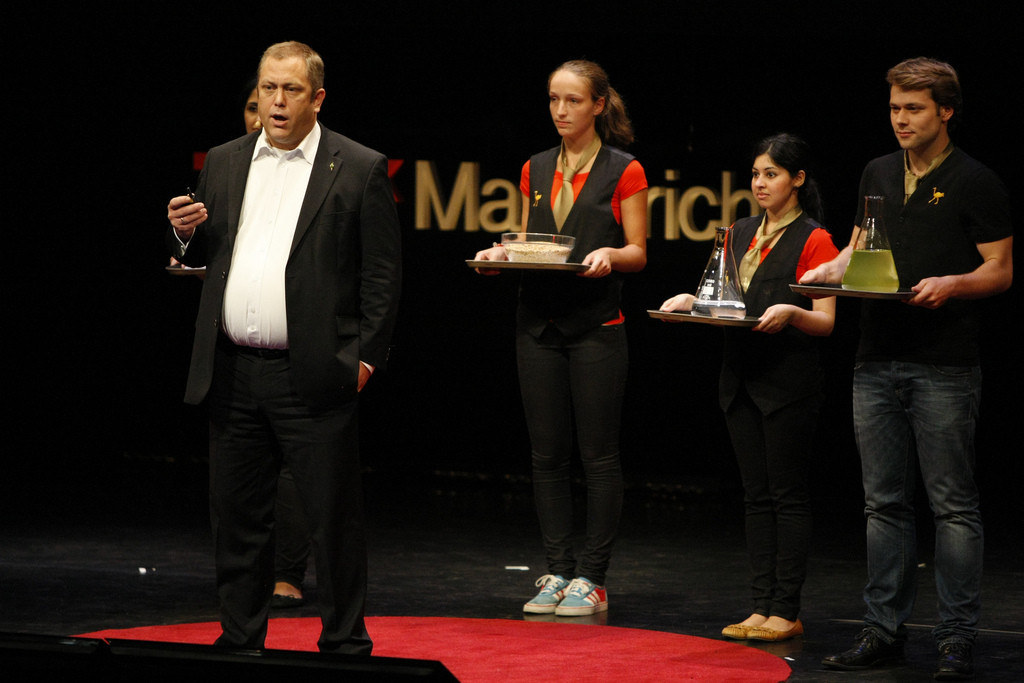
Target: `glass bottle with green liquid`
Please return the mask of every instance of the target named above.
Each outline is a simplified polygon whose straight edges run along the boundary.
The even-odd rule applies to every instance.
[[[889,243],[885,231],[883,214],[884,196],[866,196],[864,217],[854,244],[854,249],[842,280],[843,289],[877,292],[896,292],[899,287],[899,281]]]

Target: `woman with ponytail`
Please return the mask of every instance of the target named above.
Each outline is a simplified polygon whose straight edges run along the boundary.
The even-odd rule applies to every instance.
[[[566,273],[524,272],[517,315],[517,356],[522,398],[531,442],[534,496],[547,558],[547,573],[535,581],[540,592],[523,606],[525,612],[577,617],[607,610],[606,575],[621,513],[623,487],[619,448],[619,434],[628,358],[624,317],[620,308],[623,273],[639,271],[646,265],[647,183],[642,166],[623,149],[633,141],[633,131],[624,103],[599,65],[582,59],[563,63],[548,78],[549,111],[562,144],[535,155],[524,165],[521,178],[523,232],[571,234],[576,244],[568,260],[589,266],[577,276]],[[587,488],[586,531],[582,548],[573,548],[573,501],[570,472],[574,425]],[[498,246],[477,253],[476,260],[507,260],[504,247]]]
[[[753,328],[726,327],[719,395],[744,486],[745,530],[751,572],[752,610],[749,617],[721,631],[728,638],[779,641],[803,634],[803,626],[798,617],[811,533],[811,514],[808,473],[813,456],[815,428],[823,397],[823,375],[813,337],[830,335],[835,321],[835,296],[812,301],[789,289],[808,270],[831,260],[838,252],[828,232],[821,226],[822,202],[811,170],[808,144],[794,135],[780,134],[762,140],[754,149],[751,187],[763,215],[737,220],[729,234],[730,248],[744,253],[738,261],[747,315],[760,318]],[[695,296],[681,293],[662,304],[662,311],[690,310]]]

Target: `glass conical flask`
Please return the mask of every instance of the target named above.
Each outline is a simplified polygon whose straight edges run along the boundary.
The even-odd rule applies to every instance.
[[[741,285],[738,277],[739,273],[731,246],[731,242],[728,238],[731,231],[730,227],[717,227],[716,231],[714,247],[697,290],[696,299],[693,305],[693,314],[725,318],[745,318],[746,309],[743,298]]]
[[[847,267],[842,280],[842,287],[846,289],[881,292],[896,292],[899,287],[899,281],[884,225],[884,196],[866,196],[864,217]]]

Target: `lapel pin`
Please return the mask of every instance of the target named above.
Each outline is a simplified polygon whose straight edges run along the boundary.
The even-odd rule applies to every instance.
[[[937,187],[933,187],[933,198],[927,203],[938,205],[940,199],[941,199],[945,196],[943,192],[937,190]]]
[[[541,193],[535,191],[533,206],[536,207],[538,206],[540,201],[542,197]]]
[[[334,169],[334,165],[335,165],[333,161],[332,161],[329,166],[330,170],[333,171]]]

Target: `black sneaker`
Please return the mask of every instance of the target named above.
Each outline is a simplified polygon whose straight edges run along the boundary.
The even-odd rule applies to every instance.
[[[972,678],[974,674],[972,646],[969,642],[958,641],[950,641],[940,644],[939,649],[940,656],[934,678],[940,680],[964,680]]]

